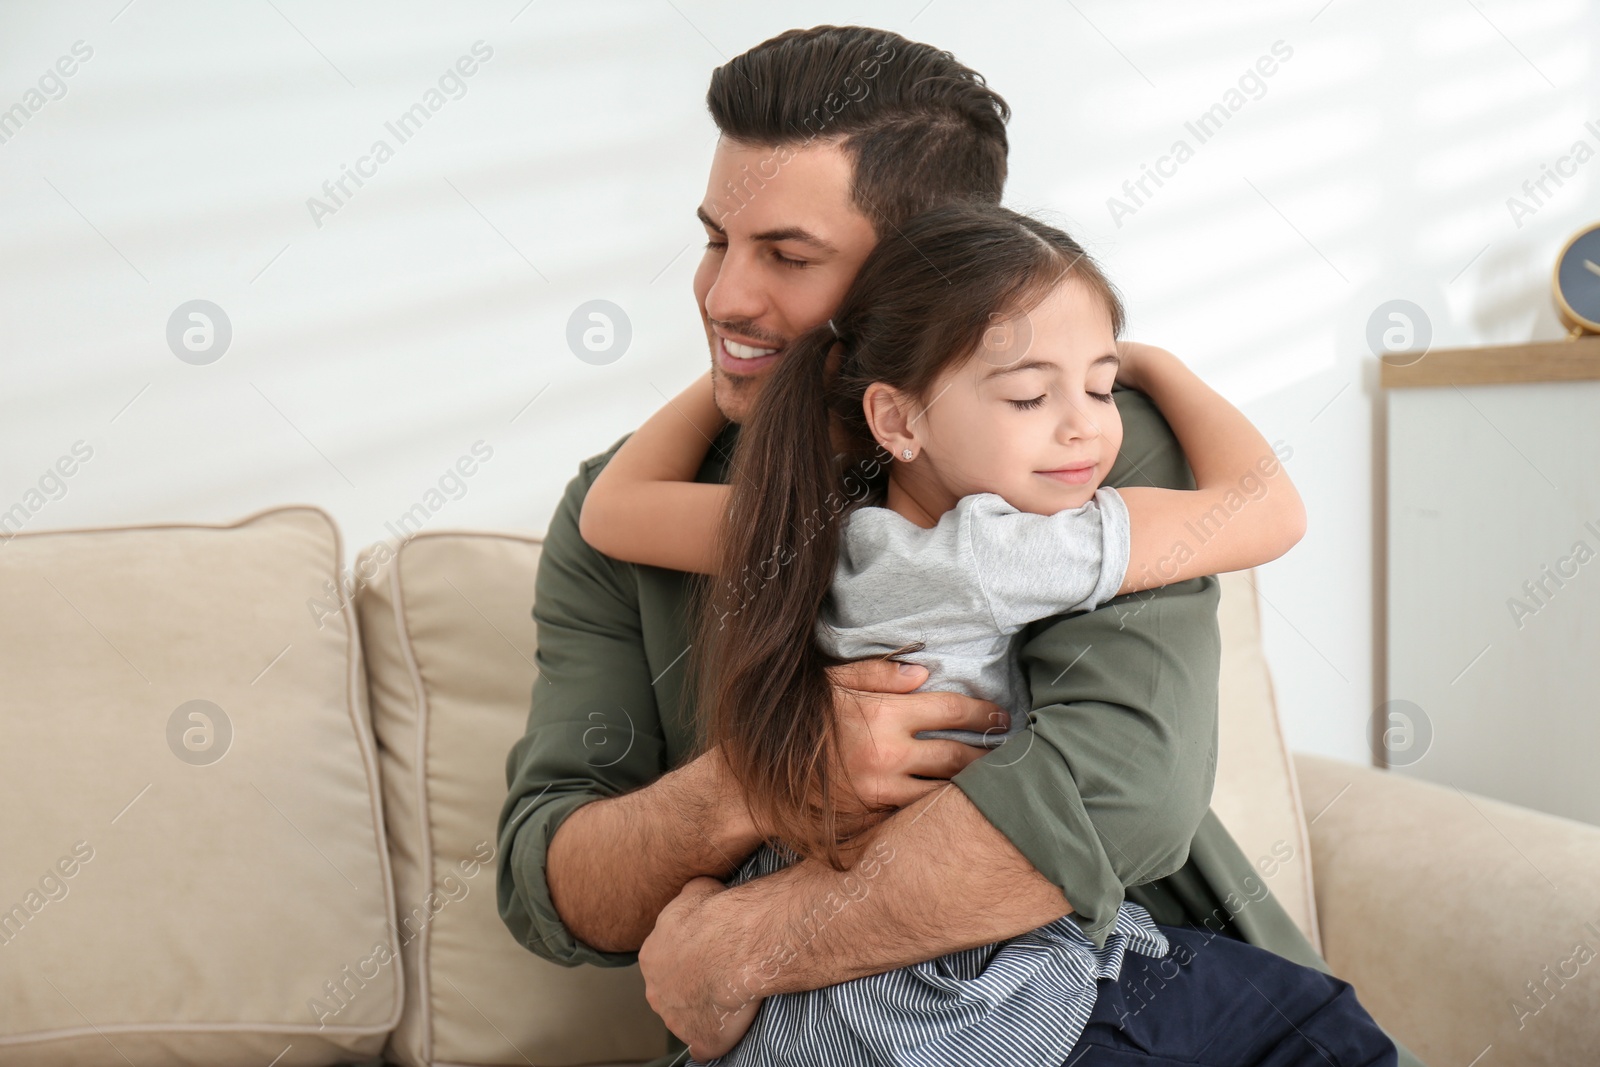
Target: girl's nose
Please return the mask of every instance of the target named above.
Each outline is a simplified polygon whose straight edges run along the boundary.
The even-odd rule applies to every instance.
[[[1087,397],[1081,394],[1075,397],[1070,397],[1058,426],[1058,436],[1062,441],[1081,440],[1090,440],[1100,435],[1097,414],[1089,405],[1093,402]]]

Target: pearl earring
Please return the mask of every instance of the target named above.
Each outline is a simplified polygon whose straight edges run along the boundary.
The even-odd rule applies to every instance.
[[[906,448],[901,453],[903,460],[909,461],[913,459],[914,453],[912,449]]]

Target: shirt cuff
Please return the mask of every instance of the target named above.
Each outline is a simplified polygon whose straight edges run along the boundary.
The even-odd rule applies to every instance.
[[[991,824],[1001,832],[1043,876],[1061,889],[1085,935],[1099,948],[1103,948],[1125,896],[1125,888],[1110,861],[1068,768],[1070,760],[1033,726],[994,751],[968,765],[952,779]]]
[[[564,820],[584,804],[604,798],[593,794],[565,794],[532,805],[514,820],[513,843],[508,860],[515,898],[525,909],[526,932],[518,934],[524,946],[543,958],[564,966],[592,965],[604,967],[629,966],[637,961],[637,953],[612,953],[597,950],[571,936],[553,904],[547,881],[547,862],[550,843]]]

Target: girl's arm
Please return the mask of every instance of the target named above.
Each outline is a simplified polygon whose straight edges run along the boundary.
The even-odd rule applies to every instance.
[[[725,485],[694,482],[711,442],[728,422],[714,402],[710,371],[656,413],[619,448],[591,485],[579,518],[580,535],[592,547],[618,560],[710,575],[715,569],[715,548],[731,489]]]
[[[1131,542],[1129,565],[1119,595],[1207,575],[1250,568],[1278,558],[1302,538],[1306,524],[1305,507],[1273,450],[1249,420],[1168,351],[1147,345],[1124,343],[1118,346],[1123,361],[1118,380],[1147,394],[1163,414],[1182,447],[1195,478],[1196,490],[1184,491],[1145,487],[1118,489],[1130,512]]]

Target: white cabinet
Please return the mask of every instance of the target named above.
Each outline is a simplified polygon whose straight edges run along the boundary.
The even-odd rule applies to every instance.
[[[1377,723],[1387,722],[1387,761],[1395,771],[1600,825],[1600,379],[1600,339],[1432,353],[1412,367],[1382,369],[1387,396],[1386,700]]]

